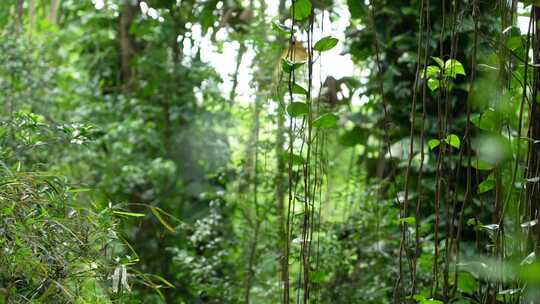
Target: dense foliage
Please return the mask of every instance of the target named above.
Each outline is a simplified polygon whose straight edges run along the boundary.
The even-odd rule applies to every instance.
[[[0,259],[0,303],[528,303],[539,303],[540,293],[540,186],[540,97],[540,2],[533,0],[345,0],[4,0],[0,6]]]

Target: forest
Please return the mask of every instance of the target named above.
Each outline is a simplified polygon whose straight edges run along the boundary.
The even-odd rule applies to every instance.
[[[22,303],[267,304],[388,304],[540,304],[540,120],[540,0],[0,0],[0,304]]]

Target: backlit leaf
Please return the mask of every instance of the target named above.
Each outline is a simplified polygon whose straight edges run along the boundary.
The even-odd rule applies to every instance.
[[[336,126],[337,122],[337,117],[335,114],[331,113],[327,113],[322,115],[313,121],[313,126],[317,128],[324,129],[332,128],[332,127]]]
[[[300,21],[308,17],[311,13],[312,5],[310,0],[296,0],[293,5],[294,19],[298,21]]]
[[[291,102],[287,107],[287,113],[292,117],[297,117],[305,115],[309,112],[309,108],[307,104],[302,102]]]
[[[316,42],[313,48],[314,48],[314,50],[321,52],[327,51],[333,48],[337,45],[338,41],[339,40],[330,36],[327,36],[320,39],[320,40]]]

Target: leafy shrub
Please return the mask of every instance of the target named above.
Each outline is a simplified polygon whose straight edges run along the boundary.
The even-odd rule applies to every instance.
[[[11,303],[27,302],[38,303],[71,303],[80,301],[103,302],[107,297],[107,289],[105,285],[108,273],[115,267],[113,257],[118,248],[119,241],[114,229],[116,223],[107,210],[100,212],[93,206],[83,206],[76,199],[78,192],[85,190],[72,188],[60,177],[44,172],[11,172],[6,170],[0,180],[0,285],[4,297],[0,302]]]

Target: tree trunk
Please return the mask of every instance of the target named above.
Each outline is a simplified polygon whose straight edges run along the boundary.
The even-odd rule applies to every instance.
[[[35,0],[29,0],[28,3],[29,24],[30,31],[32,31],[34,27],[35,23]]]
[[[57,15],[59,3],[59,0],[51,0],[48,14],[47,19],[51,24],[56,24],[57,19]]]
[[[133,87],[133,70],[131,67],[131,61],[135,53],[135,44],[129,32],[130,27],[134,19],[140,12],[138,1],[134,2],[130,0],[124,0],[124,4],[119,16],[119,41],[120,53],[121,75],[121,84],[128,89]]]
[[[23,12],[24,14],[23,8],[24,0],[17,0],[16,7],[16,22],[19,29],[23,28],[22,27],[23,19]]]
[[[257,256],[257,247],[260,228],[262,221],[259,210],[258,195],[258,147],[260,115],[261,107],[261,102],[257,96],[255,103],[253,113],[253,123],[252,132],[250,136],[248,152],[248,163],[252,162],[251,169],[250,180],[253,186],[253,196],[254,220],[253,235],[250,244],[248,254],[249,255],[246,275],[245,286],[244,303],[249,304],[250,302],[251,290],[255,276],[255,271]]]

